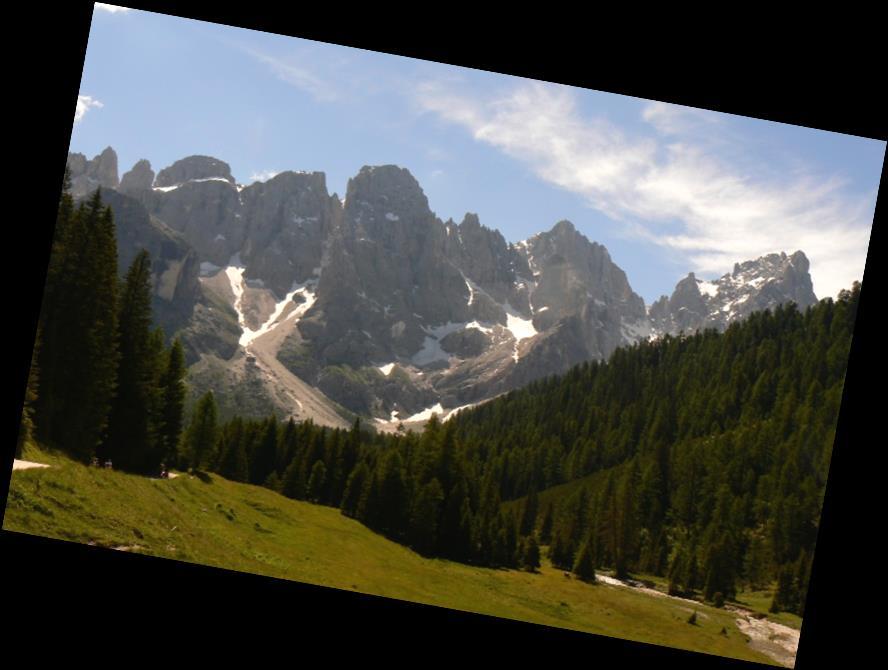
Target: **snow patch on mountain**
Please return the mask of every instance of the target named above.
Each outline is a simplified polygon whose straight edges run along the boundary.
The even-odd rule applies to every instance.
[[[405,421],[425,421],[431,418],[432,414],[436,414],[440,415],[444,413],[444,409],[440,403],[428,408],[405,419]]]
[[[242,330],[241,341],[248,330],[242,304],[244,289],[244,282],[243,275],[246,269],[241,262],[239,253],[235,253],[231,258],[228,265],[224,271],[229,280],[230,286],[235,299],[233,305],[238,317],[238,323]]]
[[[194,179],[189,181],[194,182],[205,182],[216,181],[225,183],[229,185],[232,185],[230,181],[223,177],[207,177],[209,178]]]
[[[708,296],[712,298],[716,297],[719,287],[716,283],[708,281],[697,280],[699,290],[701,295]]]
[[[255,331],[245,329],[239,341],[240,345],[246,348],[251,342],[275,328],[280,322],[281,317],[284,311],[290,304],[297,293],[301,293],[305,294],[307,287],[305,284],[294,284],[293,288],[281,301],[277,303],[271,315],[261,327]],[[305,302],[298,307],[305,307]],[[293,309],[293,314],[297,311]]]
[[[515,340],[512,358],[517,363],[519,359],[518,346],[522,340],[535,336],[539,333],[535,328],[531,319],[526,319],[507,302],[503,306],[506,313],[507,319],[506,329],[511,333]]]
[[[300,284],[292,294],[291,301],[298,293],[305,300],[300,304],[286,316],[284,320],[293,320],[296,324],[306,312],[313,306],[317,299],[317,280],[313,279]]]
[[[649,340],[655,338],[650,322],[645,319],[634,322],[621,321],[621,332],[624,342],[631,345],[639,341]]]

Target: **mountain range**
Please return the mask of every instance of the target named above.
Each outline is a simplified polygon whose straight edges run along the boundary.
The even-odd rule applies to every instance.
[[[469,212],[460,223],[440,220],[431,210],[421,187],[407,169],[391,165],[363,167],[349,182],[344,198],[328,192],[324,173],[288,171],[246,186],[236,182],[227,163],[207,156],[189,156],[155,173],[146,159],[118,178],[117,154],[110,147],[91,160],[74,152],[67,157],[73,196],[83,199],[98,187],[115,216],[121,273],[142,247],[149,250],[153,262],[154,316],[167,334],[180,337],[186,350],[192,394],[213,390],[223,414],[273,414],[346,427],[357,414],[383,431],[427,420],[434,411],[445,420],[458,411],[588,360],[606,360],[616,348],[642,340],[706,328],[723,329],[754,312],[792,301],[802,310],[816,302],[805,253],[775,253],[735,264],[732,272],[714,280],[700,280],[691,272],[671,292],[647,307],[604,246],[588,240],[567,220],[514,245]]]

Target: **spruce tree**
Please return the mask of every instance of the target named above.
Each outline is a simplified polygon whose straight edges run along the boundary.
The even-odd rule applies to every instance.
[[[591,548],[591,543],[587,540],[581,547],[578,553],[572,569],[573,572],[580,580],[592,583],[596,581],[595,570],[595,560]]]
[[[149,420],[148,448],[145,459],[149,471],[156,470],[161,462],[165,462],[166,452],[164,438],[164,397],[163,380],[168,361],[168,354],[165,349],[163,329],[158,327],[150,332],[147,354],[146,367],[148,371],[147,391]]]
[[[39,372],[37,366],[38,353],[40,346],[40,334],[38,330],[35,340],[28,377],[15,453],[15,458],[21,458],[25,445],[33,440],[35,430],[33,421],[34,405],[38,398]]]
[[[410,517],[409,537],[411,545],[421,554],[430,555],[436,548],[438,541],[439,519],[444,499],[443,491],[438,479],[434,478],[421,488],[416,498]]]
[[[218,411],[213,393],[209,391],[201,397],[196,406],[188,429],[185,434],[181,448],[180,461],[186,463],[195,470],[199,470],[209,461],[216,446],[218,433],[217,422]]]
[[[552,534],[552,541],[549,550],[549,556],[550,560],[555,567],[566,570],[571,570],[574,564],[574,552],[567,536],[569,531],[565,530],[564,526],[556,526]]]
[[[75,211],[69,194],[62,195],[45,290],[40,323],[43,342],[37,362],[43,379],[41,397],[36,408],[37,422],[44,440],[63,449],[76,458],[87,461],[93,456],[107,426],[111,401],[115,390],[117,362],[117,256],[115,230],[111,209],[102,205],[100,190],[96,190],[91,199]]]
[[[142,250],[135,258],[126,275],[120,297],[118,348],[120,352],[117,393],[110,414],[107,437],[102,452],[114,461],[116,467],[142,473],[153,473],[159,466],[161,455],[153,439],[151,420],[156,400],[156,359],[151,327],[151,266],[148,251]]]
[[[251,483],[259,485],[263,484],[269,475],[274,471],[277,459],[278,428],[276,419],[272,416],[266,420],[260,440],[251,456],[250,469],[250,479]]]
[[[553,506],[551,502],[547,506],[546,511],[544,514],[540,532],[540,542],[543,544],[547,544],[551,541],[553,518]]]
[[[66,362],[70,360],[77,347],[69,347],[70,340],[64,336],[67,328],[69,339],[74,322],[75,303],[72,299],[75,293],[71,279],[79,266],[80,254],[76,248],[80,227],[79,213],[75,211],[73,198],[70,193],[70,172],[66,166],[63,183],[63,189],[59,204],[41,308],[38,330],[42,331],[44,345],[38,353],[38,366],[43,372],[42,392],[35,409],[37,427],[41,440],[54,442],[59,432],[57,419],[64,411],[70,399],[63,391],[63,378]]]
[[[406,508],[406,490],[403,469],[403,460],[398,452],[393,450],[388,453],[382,465],[382,470],[379,482],[378,515],[379,522],[382,530],[392,535],[398,535],[404,528],[404,519]]]
[[[523,564],[524,568],[531,572],[535,572],[540,566],[540,551],[538,542],[535,535],[530,535],[526,542],[523,558]]]
[[[176,456],[183,427],[184,405],[186,390],[184,380],[186,373],[183,346],[178,338],[174,340],[167,356],[166,365],[160,383],[162,395],[162,420],[159,437],[164,459],[168,462],[172,461]]]
[[[461,478],[454,486],[447,497],[441,521],[439,548],[442,555],[459,560],[466,560],[470,552],[470,545],[469,528],[465,519],[466,511],[465,507],[469,504],[467,492],[467,485],[465,479]]]
[[[220,436],[220,452],[217,470],[222,476],[233,481],[247,482],[249,474],[249,466],[245,447],[243,419],[236,417],[225,425]]]
[[[778,570],[777,587],[770,608],[770,612],[775,613],[783,611],[791,611],[795,593],[793,581],[793,571],[791,565],[782,565]]]
[[[521,535],[525,536],[530,535],[534,531],[539,508],[539,502],[536,488],[533,488],[527,498],[523,508],[519,531]]]
[[[326,467],[322,460],[317,460],[314,464],[312,468],[308,483],[308,489],[307,494],[308,500],[318,503],[322,501],[322,496],[325,484],[326,476]]]
[[[357,465],[351,473],[347,481],[346,487],[341,502],[341,510],[344,515],[351,517],[355,517],[357,513],[358,504],[360,500],[360,496],[366,481],[369,476],[369,471],[365,463],[362,462]],[[285,495],[289,495],[287,486],[290,480],[285,477],[284,489]]]

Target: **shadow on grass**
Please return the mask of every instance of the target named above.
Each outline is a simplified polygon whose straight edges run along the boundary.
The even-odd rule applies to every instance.
[[[208,473],[197,470],[193,470],[192,475],[198,479],[203,483],[208,484],[212,484],[213,482],[212,477]]]

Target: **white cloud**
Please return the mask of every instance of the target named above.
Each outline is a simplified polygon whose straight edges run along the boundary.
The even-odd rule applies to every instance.
[[[89,96],[82,95],[78,95],[78,98],[75,111],[74,123],[76,124],[80,122],[89,109],[94,108],[103,108],[103,103]]]
[[[122,7],[120,6],[102,3],[95,3],[95,9],[105,11],[111,13],[122,13],[132,11],[131,8]]]
[[[280,171],[266,170],[267,171],[257,172],[253,173],[250,177],[250,183],[259,182],[264,182],[269,180],[280,174]]]
[[[337,100],[342,96],[333,85],[317,76],[310,70],[303,65],[292,60],[286,60],[250,49],[243,49],[255,59],[269,67],[272,72],[281,80],[306,92],[319,102],[332,102]]]
[[[665,135],[682,135],[701,130],[705,131],[718,130],[724,132],[724,124],[721,117],[716,113],[700,109],[685,107],[668,103],[658,102],[649,102],[645,107],[642,113],[642,118],[653,126],[661,133]]]
[[[542,179],[584,197],[595,208],[623,224],[628,234],[647,239],[677,254],[697,273],[715,275],[730,271],[734,263],[777,251],[803,250],[810,259],[815,292],[820,296],[834,295],[862,276],[870,230],[874,197],[850,195],[840,180],[818,178],[793,171],[790,177],[773,178],[773,167],[732,160],[743,149],[724,122],[726,115],[653,102],[643,108],[642,117],[653,129],[653,135],[631,135],[602,118],[585,118],[578,110],[574,88],[531,81],[489,98],[470,97],[433,81],[418,87],[416,102],[426,111],[467,129],[477,139],[528,165]]]

